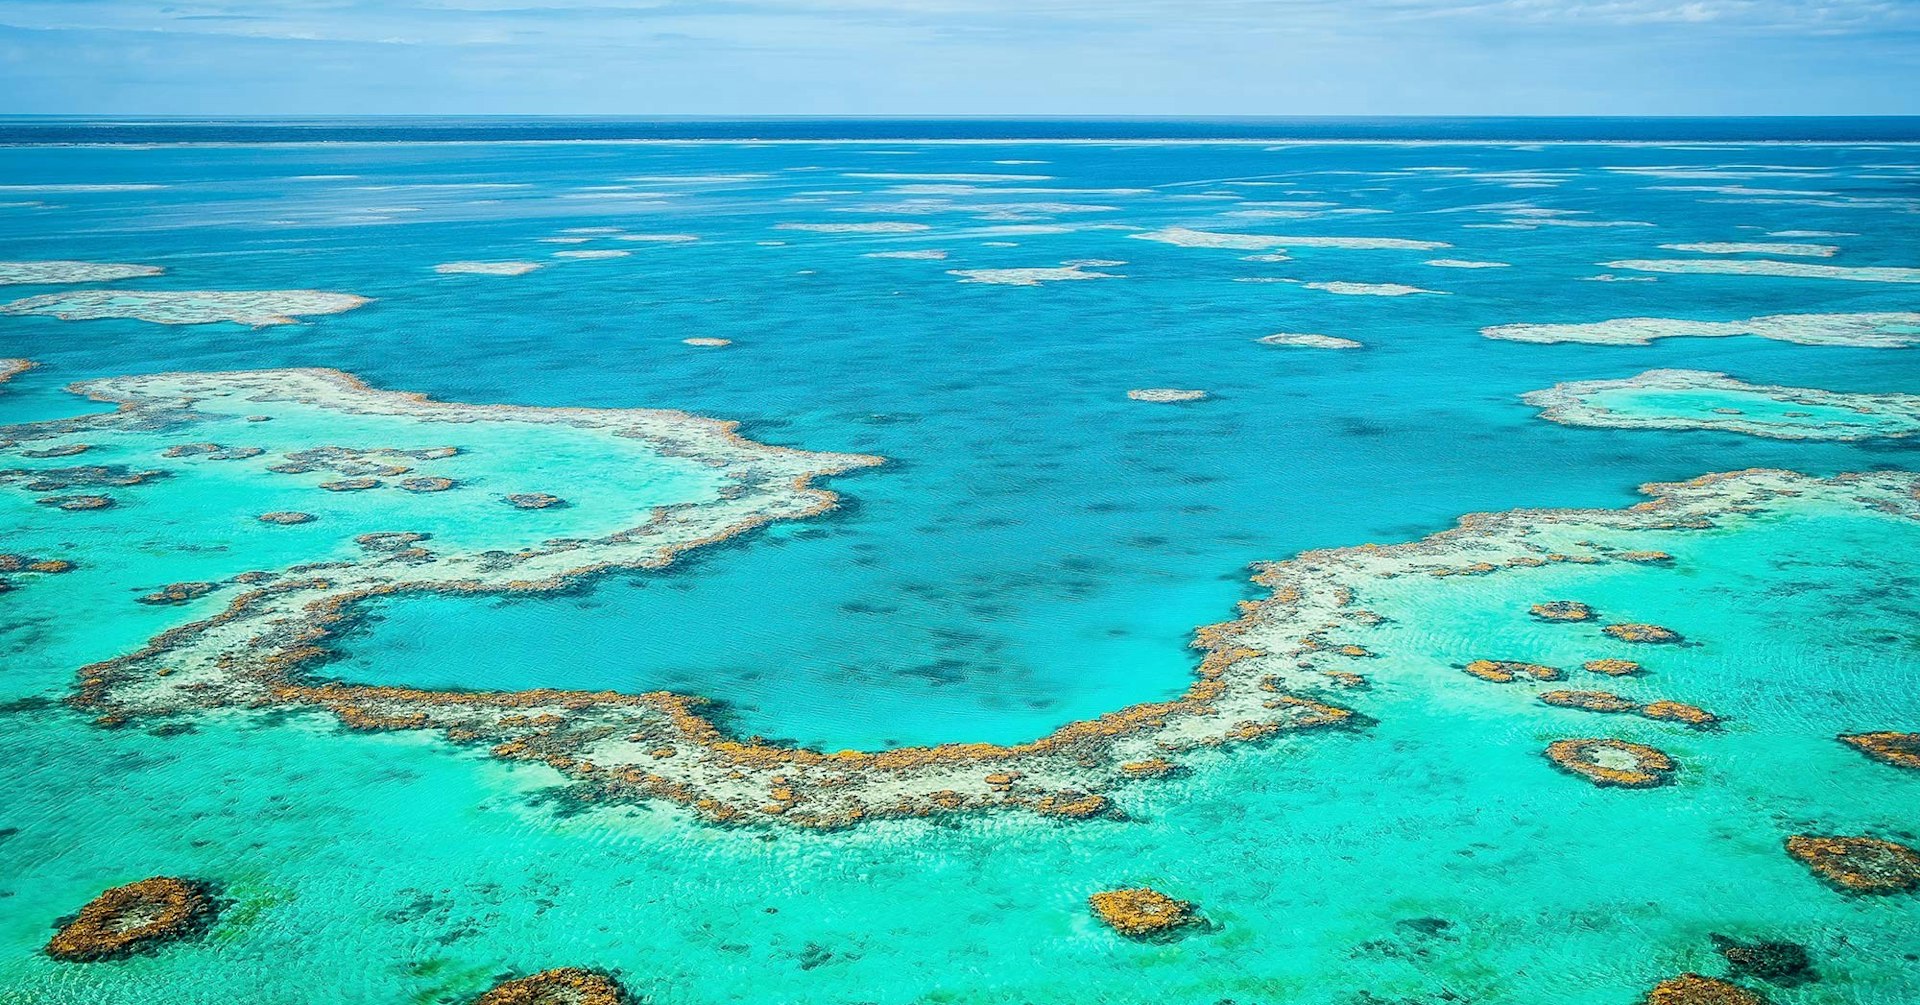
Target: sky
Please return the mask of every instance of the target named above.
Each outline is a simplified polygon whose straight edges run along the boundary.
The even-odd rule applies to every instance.
[[[148,115],[445,114],[758,115],[1787,115],[1920,113],[1920,0],[870,0],[210,0],[161,4],[103,0],[0,0],[0,113]]]

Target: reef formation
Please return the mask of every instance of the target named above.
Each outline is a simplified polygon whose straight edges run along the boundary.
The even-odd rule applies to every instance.
[[[630,1000],[618,982],[607,974],[581,968],[556,968],[521,978],[504,981],[473,1001],[473,1005],[624,1005]]]
[[[1844,891],[1866,894],[1884,894],[1910,891],[1920,886],[1920,852],[1897,842],[1866,836],[1826,836],[1797,834],[1787,838],[1786,851],[1830,885]]]
[[[293,324],[301,317],[341,313],[368,304],[370,299],[353,295],[309,290],[249,291],[119,291],[87,290],[30,297],[0,305],[0,315],[43,315],[68,320],[133,319],[162,324],[184,325],[230,322],[256,327]]]
[[[165,270],[157,266],[63,260],[38,260],[34,261],[0,261],[0,285],[54,285],[105,282],[161,275]]]
[[[196,881],[164,876],[158,876],[106,890],[63,923],[44,951],[56,960],[82,962],[120,958],[199,934],[213,922],[219,906],[206,885]]]
[[[536,594],[561,590],[607,569],[659,569],[683,553],[768,523],[824,514],[837,500],[811,480],[880,462],[876,458],[775,448],[740,439],[726,423],[670,412],[461,405],[372,389],[337,371],[285,370],[235,374],[175,374],[92,381],[75,389],[119,406],[115,412],[7,428],[5,436],[25,445],[88,431],[143,430],[167,436],[196,423],[196,406],[224,396],[228,411],[270,412],[276,402],[430,423],[541,422],[583,427],[707,464],[727,477],[718,497],[641,512],[616,532],[507,551],[443,545],[425,532],[398,530],[360,535],[358,556],[243,573],[220,583],[224,609],[161,633],[135,652],[82,668],[73,702],[108,725],[219,708],[307,708],[328,712],[355,730],[425,729],[504,759],[543,763],[559,774],[579,802],[671,800],[714,822],[836,827],[876,818],[1015,808],[1064,821],[1119,816],[1118,789],[1177,772],[1185,752],[1274,738],[1304,730],[1364,727],[1365,718],[1320,696],[1358,680],[1379,620],[1363,598],[1395,579],[1416,589],[1440,576],[1512,576],[1560,564],[1669,567],[1673,557],[1645,546],[1644,534],[1705,529],[1777,507],[1839,502],[1898,519],[1920,516],[1915,474],[1881,472],[1822,479],[1757,469],[1647,488],[1656,498],[1624,510],[1539,510],[1469,515],[1455,528],[1408,544],[1327,549],[1256,567],[1254,581],[1270,594],[1244,604],[1237,620],[1199,628],[1192,644],[1202,655],[1189,687],[1177,698],[1128,706],[1019,744],[957,743],[876,751],[821,751],[728,734],[705,713],[703,698],[670,692],[458,691],[329,682],[319,675],[336,639],[382,597],[429,592],[463,595]],[[1562,766],[1600,782],[1612,771],[1671,772],[1653,756],[1603,741],[1573,741]],[[386,463],[387,458],[328,454],[315,463]],[[175,584],[155,600],[198,595],[197,584]],[[513,498],[514,505],[548,505],[554,497],[535,493]],[[446,456],[445,446],[407,454]]]
[[[1166,934],[1190,924],[1194,921],[1193,905],[1147,887],[1137,887],[1098,892],[1089,897],[1089,906],[1098,919],[1121,934],[1137,938]]]
[[[1783,314],[1720,322],[1665,318],[1633,317],[1582,323],[1513,324],[1484,327],[1480,333],[1487,338],[1547,344],[1567,342],[1607,345],[1646,345],[1660,338],[1751,336],[1798,344],[1871,348],[1897,348],[1920,345],[1920,312],[1870,312],[1843,314]]]
[[[1523,395],[1523,402],[1542,409],[1541,418],[1568,426],[1628,429],[1713,430],[1780,439],[1849,441],[1878,437],[1902,437],[1920,433],[1920,396],[1898,393],[1854,393],[1785,386],[1748,384],[1724,373],[1678,369],[1656,369],[1625,379],[1567,382]],[[1830,410],[1826,419],[1807,412],[1763,410],[1756,414],[1741,406],[1756,399],[1769,403]]]

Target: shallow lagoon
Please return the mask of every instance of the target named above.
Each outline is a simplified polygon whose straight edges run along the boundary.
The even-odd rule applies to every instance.
[[[156,263],[171,271],[126,289],[324,289],[377,298],[350,313],[269,329],[8,317],[0,353],[44,362],[0,391],[7,422],[71,414],[61,382],[122,373],[320,364],[452,400],[684,409],[734,419],[763,442],[885,455],[892,464],[835,480],[853,505],[564,597],[387,603],[329,674],[422,685],[667,687],[726,700],[734,728],[833,747],[1015,739],[1187,685],[1191,629],[1232,616],[1249,563],[1313,547],[1416,537],[1474,509],[1630,504],[1636,483],[1763,464],[1821,472],[1914,464],[1912,446],[1804,444],[1721,434],[1561,429],[1518,401],[1524,390],[1669,366],[1727,371],[1752,382],[1880,392],[1920,388],[1914,354],[1723,339],[1626,348],[1506,344],[1477,335],[1493,323],[1911,309],[1897,286],[1749,276],[1660,276],[1657,282],[1586,282],[1601,261],[1652,256],[1657,245],[1792,229],[1847,232],[1837,264],[1909,266],[1915,218],[1880,207],[1747,203],[1606,167],[1786,164],[1851,197],[1897,196],[1904,154],[1869,148],[816,145],[0,149],[9,176],[154,182],[158,191],[60,195],[0,218],[9,256]],[[1831,742],[1839,729],[1916,727],[1897,681],[1913,671],[1911,545],[1884,521],[1842,519],[1685,558],[1687,590],[1649,571],[1578,594],[1603,610],[1670,593],[1688,606],[1643,612],[1703,643],[1618,690],[1693,701],[1731,718],[1721,736],[1538,706],[1446,667],[1496,636],[1519,658],[1572,659],[1542,630],[1506,617],[1524,598],[1478,595],[1471,580],[1407,600],[1408,654],[1382,656],[1374,690],[1340,698],[1379,722],[1361,734],[1309,735],[1202,759],[1188,777],[1128,790],[1130,822],[1044,823],[1021,817],[878,825],[827,836],[715,830],[658,807],[566,815],[546,768],[503,765],[421,736],[348,734],[317,715],[218,715],[187,736],[99,730],[55,706],[79,665],[132,649],[183,614],[129,603],[137,588],[196,576],[123,530],[128,519],[162,544],[196,520],[154,504],[68,515],[0,490],[14,532],[116,558],[0,597],[8,701],[7,902],[0,971],[22,1001],[212,1000],[223,991],[274,1000],[465,1001],[507,970],[609,965],[656,1000],[1009,1001],[1081,996],[1327,1002],[1464,993],[1488,1001],[1623,1002],[1682,968],[1719,973],[1707,932],[1807,941],[1826,981],[1769,994],[1781,1002],[1900,1002],[1915,996],[1910,899],[1852,900],[1825,890],[1777,850],[1785,826],[1911,829],[1920,811],[1914,780]],[[130,961],[74,969],[34,956],[51,923],[105,886],[162,871],[220,878],[238,905],[205,942]],[[1537,748],[1570,724],[1603,735],[1655,738],[1687,766],[1680,786],[1652,792],[1597,791],[1548,769]],[[1091,923],[1084,896],[1135,881],[1196,901],[1218,928],[1166,946],[1127,944]],[[1294,248],[1284,263],[1136,240],[1088,224],[1448,241],[1447,252]],[[1086,258],[1126,278],[1021,287],[961,283],[947,269],[1047,267]],[[578,248],[631,249],[624,259],[564,260],[523,276],[436,275],[444,261],[535,259]],[[1518,226],[1494,205],[1573,210],[1654,227]],[[907,214],[903,200],[1113,205],[1087,214],[974,209]],[[832,234],[774,229],[779,223],[910,219],[930,232]],[[1304,282],[1421,285],[1447,297],[1334,297]],[[1279,330],[1356,338],[1366,348],[1337,352],[1258,345]],[[1129,402],[1128,388],[1206,387],[1212,399],[1182,406]],[[959,184],[1091,192],[932,195],[889,188]],[[1044,173],[1050,180],[982,183],[854,175]],[[563,232],[600,226],[701,237],[669,244]],[[1516,263],[1510,270],[1425,267],[1435,254]],[[945,260],[867,259],[875,250],[947,249]],[[269,967],[276,954],[315,956],[332,967]],[[258,533],[320,535],[326,522]]]

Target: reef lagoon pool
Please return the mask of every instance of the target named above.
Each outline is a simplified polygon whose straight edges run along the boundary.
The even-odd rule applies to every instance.
[[[0,1003],[954,1003],[1908,1005],[1920,991],[1920,165],[1904,127],[1752,135],[1760,124],[1447,125],[1039,124],[635,126],[445,122],[101,125],[0,119]]]

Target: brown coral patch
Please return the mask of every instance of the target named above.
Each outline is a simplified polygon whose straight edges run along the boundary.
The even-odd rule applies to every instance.
[[[1178,768],[1174,763],[1164,758],[1151,758],[1143,760],[1121,763],[1120,768],[1123,774],[1132,778],[1144,778],[1163,777],[1175,772]]]
[[[1850,892],[1877,894],[1909,891],[1920,885],[1920,852],[1896,842],[1863,836],[1832,836],[1792,835],[1786,842],[1787,852],[1832,886]]]
[[[1615,658],[1603,658],[1587,661],[1583,665],[1583,669],[1592,673],[1610,676],[1632,676],[1641,673],[1643,669],[1642,665],[1634,661]]]
[[[1635,711],[1638,707],[1635,702],[1611,692],[1587,690],[1558,690],[1541,693],[1538,698],[1544,703],[1558,707],[1575,708],[1596,712],[1613,713]]]
[[[399,482],[399,486],[406,491],[427,493],[445,491],[454,487],[456,483],[453,479],[439,476],[423,476],[403,479]]]
[[[38,504],[55,508],[65,511],[76,511],[97,510],[109,508],[114,504],[111,497],[96,495],[49,496],[38,500]]]
[[[1538,603],[1531,606],[1530,613],[1535,618],[1546,621],[1563,622],[1583,622],[1595,618],[1595,611],[1590,605],[1576,601],[1560,600]]]
[[[1920,733],[1912,733],[1889,731],[1880,731],[1858,734],[1842,734],[1836,739],[1881,762],[1908,769],[1920,769]]]
[[[1105,814],[1111,806],[1110,801],[1102,795],[1069,790],[1064,790],[1044,797],[1035,804],[1035,810],[1041,814],[1068,819],[1085,819]]]
[[[1645,623],[1620,623],[1606,626],[1601,630],[1609,636],[1621,641],[1636,643],[1661,644],[1682,642],[1682,635],[1672,630],[1661,626]]]
[[[280,525],[295,525],[310,522],[317,518],[312,514],[296,511],[273,511],[259,515],[257,519],[261,522]]]
[[[1758,994],[1726,981],[1693,973],[1686,974],[1660,982],[1646,996],[1644,1005],[1767,1005],[1766,999]]]
[[[1147,887],[1137,887],[1098,892],[1089,897],[1090,908],[1098,919],[1121,934],[1136,938],[1167,933],[1190,924],[1194,920],[1193,905]]]
[[[36,459],[48,459],[72,456],[91,450],[91,445],[84,443],[73,443],[38,449],[21,451],[21,456]]]
[[[1557,768],[1587,779],[1595,785],[1604,787],[1649,788],[1669,783],[1676,766],[1669,756],[1655,748],[1608,738],[1561,739],[1550,744],[1543,753]]]
[[[557,496],[542,492],[509,494],[504,498],[512,506],[522,509],[544,509],[565,505],[565,500]]]
[[[212,923],[218,907],[206,886],[196,881],[160,876],[109,889],[84,906],[79,913],[64,923],[43,951],[55,959],[76,962],[120,958],[150,947],[196,935]]]
[[[1718,717],[1712,713],[1690,704],[1669,700],[1662,700],[1649,703],[1639,709],[1639,713],[1646,718],[1680,723],[1685,725],[1702,728],[1716,725],[1719,721]]]
[[[200,581],[170,584],[139,598],[140,603],[154,605],[184,604],[205,596],[220,588],[217,583]]]
[[[472,1005],[624,1005],[628,1000],[622,988],[611,976],[582,968],[559,968],[500,983],[474,1001]]]
[[[325,490],[335,492],[361,491],[376,488],[381,484],[378,479],[370,477],[352,477],[320,483],[319,487]]]
[[[1498,683],[1509,683],[1522,676],[1542,681],[1554,681],[1562,678],[1562,672],[1555,667],[1519,661],[1493,660],[1479,659],[1465,665],[1465,672],[1488,681]]]

